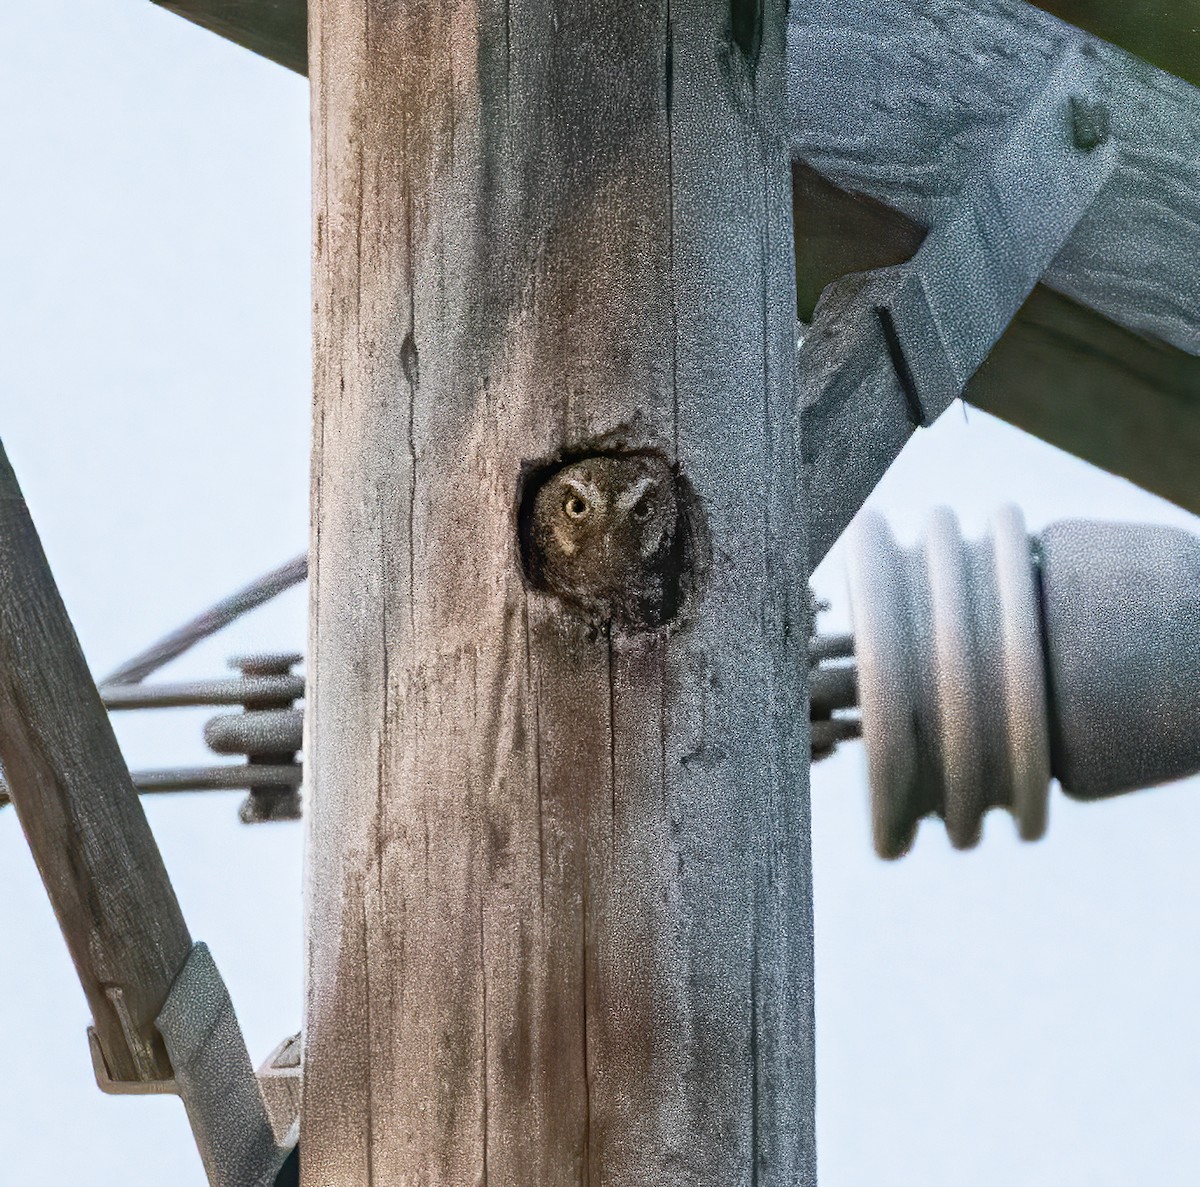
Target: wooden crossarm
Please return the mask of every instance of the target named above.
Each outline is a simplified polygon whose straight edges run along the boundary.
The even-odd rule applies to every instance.
[[[160,6],[233,42],[301,74],[305,74],[308,69],[306,0],[153,0]]]

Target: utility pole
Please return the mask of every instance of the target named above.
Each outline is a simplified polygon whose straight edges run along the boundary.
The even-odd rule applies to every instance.
[[[808,791],[806,514],[799,466],[790,162],[785,136],[784,0],[465,3],[316,0],[309,7],[314,150],[315,381],[307,763],[307,977],[300,1163],[305,1186],[426,1184],[787,1185],[814,1182],[812,947]]]
[[[180,1095],[212,1187],[564,1187],[815,1187],[809,760],[856,736],[867,743],[876,852],[900,857],[923,817],[941,817],[955,846],[975,845],[987,810],[1009,808],[1025,840],[1042,835],[1051,779],[1079,799],[1099,799],[1196,772],[1199,543],[1184,532],[1062,522],[1031,538],[1013,508],[970,544],[942,511],[917,549],[903,549],[868,515],[850,544],[854,634],[813,637],[808,577],[912,435],[964,397],[1194,509],[1199,339],[1195,279],[1198,90],[1029,5],[811,0],[788,15],[788,0],[159,0],[162,6],[295,70],[310,72],[314,162],[314,430],[311,552],[258,579],[93,684],[13,472],[0,448],[0,799],[15,804],[94,1015],[88,1046],[102,1091]],[[285,1039],[255,1073],[228,992],[206,945],[192,940],[136,795],[143,792],[246,787],[245,823],[306,817],[306,1006],[303,1035]],[[308,684],[290,655],[242,656],[236,680],[144,683],[148,674],[310,573]],[[210,749],[245,762],[129,773],[105,714],[112,709],[237,704],[204,728]],[[1183,29],[1164,25],[1127,45],[1195,79]],[[1125,27],[1089,0],[1052,2],[1091,29]]]

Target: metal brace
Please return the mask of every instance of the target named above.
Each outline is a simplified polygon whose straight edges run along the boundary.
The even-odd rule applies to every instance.
[[[272,1187],[296,1140],[294,1121],[278,1134],[272,1123],[279,1124],[281,1109],[271,1113],[253,1066],[226,986],[205,943],[194,944],[155,1023],[164,1040],[176,1076],[170,1080],[126,1082],[113,1080],[94,1029],[88,1029],[89,1045],[98,1086],[103,1092],[116,1095],[178,1095],[183,1101],[211,1187]]]
[[[1107,77],[1087,41],[1068,45],[1039,93],[1013,119],[1007,136],[976,170],[945,217],[930,230],[913,258],[903,265],[840,278],[825,290],[798,352],[799,385],[805,396],[802,448],[809,469],[813,564],[826,553],[915,429],[932,423],[962,392],[1116,168],[1118,149],[1108,136]]]

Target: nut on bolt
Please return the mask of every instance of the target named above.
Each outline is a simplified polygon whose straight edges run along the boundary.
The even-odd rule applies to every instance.
[[[244,823],[300,819],[301,797],[297,788],[253,784],[252,769],[256,766],[299,766],[297,759],[302,745],[303,713],[292,698],[284,696],[246,697],[242,713],[217,715],[206,723],[204,733],[206,743],[215,753],[244,755],[251,770],[250,790],[238,813]],[[303,657],[296,653],[269,653],[236,657],[230,660],[230,666],[238,670],[246,680],[289,675]]]

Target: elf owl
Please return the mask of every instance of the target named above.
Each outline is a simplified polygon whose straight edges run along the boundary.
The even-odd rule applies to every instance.
[[[679,582],[678,528],[680,516],[675,477],[665,461],[650,454],[597,455],[567,465],[550,476],[536,493],[532,513],[533,566],[539,585],[592,617],[629,627],[660,625],[672,613]]]

